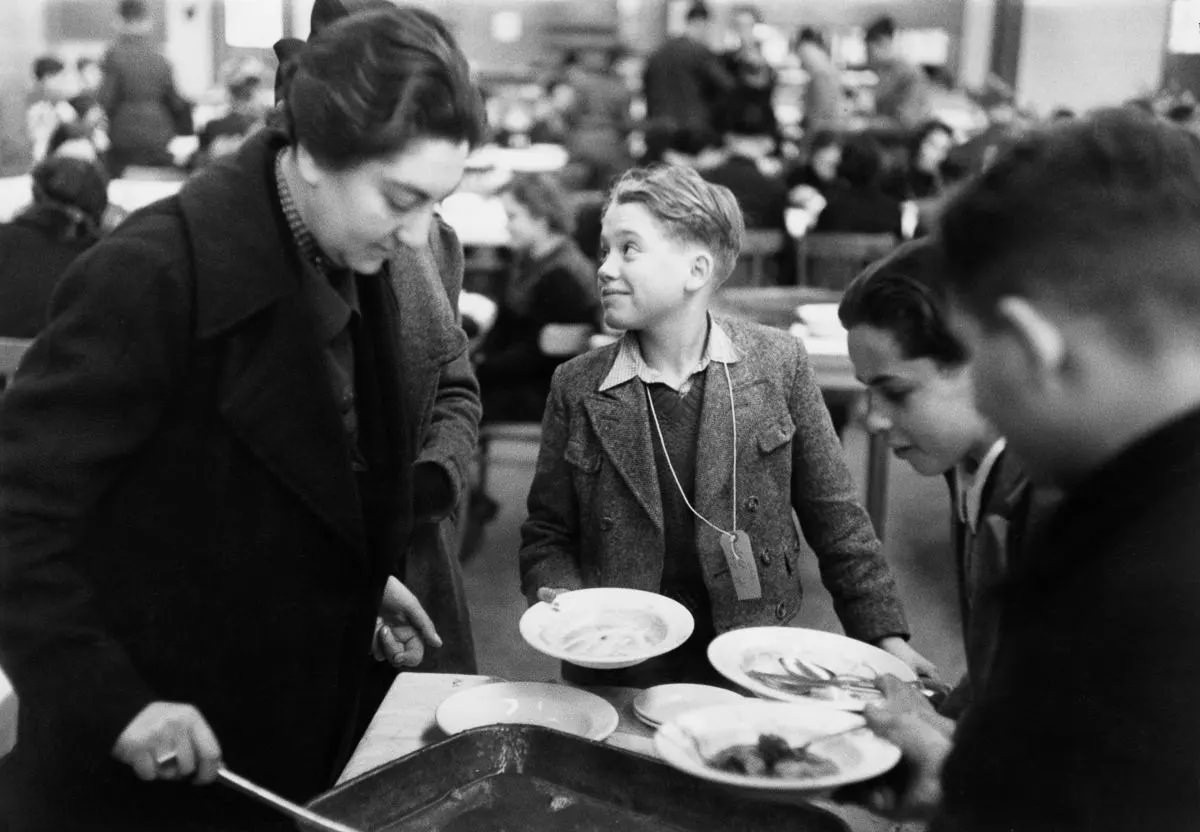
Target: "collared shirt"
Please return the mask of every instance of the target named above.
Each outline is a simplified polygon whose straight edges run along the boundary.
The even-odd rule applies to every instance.
[[[705,347],[696,366],[678,386],[669,383],[661,372],[648,366],[645,362],[635,333],[627,332],[621,337],[617,356],[610,370],[599,386],[599,391],[604,391],[636,378],[648,385],[658,383],[665,384],[684,396],[690,388],[692,376],[707,369],[711,361],[728,364],[735,363],[740,359],[737,351],[729,337],[719,325],[710,317],[708,335]]]
[[[973,534],[977,532],[982,506],[982,496],[992,469],[1007,445],[1004,437],[997,439],[985,455],[978,467],[973,473],[969,472],[961,464],[957,467],[955,480],[957,484],[956,505],[959,517],[967,526]]]
[[[302,268],[302,290],[316,317],[318,338],[323,347],[328,376],[351,447],[352,465],[356,470],[365,470],[366,465],[358,446],[358,426],[354,379],[355,365],[351,325],[360,314],[356,277],[352,270],[336,267],[322,251],[300,214],[283,172],[283,158],[288,149],[283,147],[275,157],[275,178],[280,204],[303,263],[313,268]]]

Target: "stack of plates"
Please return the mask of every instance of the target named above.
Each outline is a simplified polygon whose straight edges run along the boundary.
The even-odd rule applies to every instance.
[[[633,700],[633,710],[638,719],[652,728],[657,728],[686,712],[703,707],[740,701],[744,698],[735,692],[719,687],[697,684],[678,683],[658,685],[644,690]]]

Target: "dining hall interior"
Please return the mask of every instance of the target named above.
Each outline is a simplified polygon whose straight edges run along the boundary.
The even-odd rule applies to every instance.
[[[811,791],[784,811],[778,802],[729,806],[646,763],[664,757],[643,682],[578,682],[528,628],[533,610],[566,608],[568,595],[539,597],[526,560],[540,532],[535,514],[554,501],[537,490],[564,452],[549,445],[553,373],[567,363],[626,342],[601,291],[615,239],[610,227],[627,172],[659,164],[684,169],[735,197],[744,228],[730,273],[711,296],[712,322],[750,321],[791,337],[823,405],[858,507],[875,535],[910,633],[899,673],[954,688],[970,667],[961,549],[970,490],[955,465],[923,471],[893,425],[847,339],[855,320],[847,288],[913,250],[938,229],[943,210],[1027,135],[1085,118],[1098,107],[1123,107],[1200,136],[1200,2],[1196,0],[415,0],[404,4],[438,15],[466,59],[487,123],[434,212],[461,247],[461,283],[438,298],[452,313],[482,413],[455,509],[435,526],[448,570],[427,593],[457,598],[450,627],[426,604],[446,643],[361,694],[377,706],[360,715],[330,792],[292,797],[327,816],[358,820],[359,828],[402,829],[396,815],[364,814],[358,804],[387,787],[431,796],[447,786],[417,762],[456,771],[454,751],[412,762],[459,732],[501,721],[492,702],[464,699],[456,713],[440,707],[452,697],[507,682],[593,689],[616,716],[602,750],[548,745],[549,771],[571,761],[608,773],[627,765],[649,814],[668,820],[661,795],[699,801],[674,828],[922,830]],[[73,295],[55,289],[95,247],[244,152],[257,134],[278,129],[289,83],[322,29],[382,4],[361,0],[23,0],[0,6],[0,380],[12,391],[51,366],[36,345]],[[765,542],[749,560],[768,575],[773,550],[805,594],[767,609],[760,629],[849,634],[845,595],[830,581],[826,557],[794,515],[800,546],[796,558]],[[21,693],[5,676],[4,616],[0,614],[0,761],[20,744]],[[717,672],[709,688],[795,701],[796,681],[774,689],[741,667]],[[537,708],[566,707],[550,727],[589,737],[592,702],[562,704],[545,692]],[[609,465],[567,442],[563,468],[594,473]],[[575,828],[513,817],[504,825],[446,825],[447,829]],[[648,391],[657,436],[653,463],[673,458]],[[741,425],[767,456],[766,424]],[[737,500],[733,508],[754,515],[760,497]],[[354,296],[345,313],[357,317],[370,301]],[[670,467],[687,509],[706,524]],[[729,366],[708,385],[724,396]],[[303,828],[343,828],[296,815]],[[718,626],[712,644],[738,628]]]

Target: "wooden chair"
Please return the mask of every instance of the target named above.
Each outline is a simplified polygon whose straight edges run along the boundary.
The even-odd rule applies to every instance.
[[[783,230],[769,229],[747,229],[738,261],[733,273],[724,285],[733,286],[759,287],[777,284],[778,269],[777,264],[779,255],[787,242]]]
[[[811,232],[797,241],[797,284],[841,291],[868,265],[892,251],[899,242],[895,236],[887,233],[869,234],[838,232]]]

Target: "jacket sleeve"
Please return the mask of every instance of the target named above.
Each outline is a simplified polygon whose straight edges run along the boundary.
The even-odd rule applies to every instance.
[[[795,341],[795,369],[788,403],[795,423],[792,498],[804,535],[818,557],[822,580],[831,595],[838,616],[848,636],[870,642],[892,635],[908,637],[908,628],[893,576],[881,553],[881,546],[862,505],[803,346]]]
[[[107,631],[78,565],[89,557],[82,532],[95,506],[120,476],[124,466],[153,433],[186,363],[190,333],[190,296],[182,281],[169,273],[162,247],[127,233],[101,243],[77,260],[64,276],[52,300],[48,326],[30,348],[0,406],[0,660],[21,697],[23,710],[38,709],[37,719],[77,742],[79,755],[107,754],[121,731],[143,706],[157,698],[131,663],[125,650]]]
[[[541,587],[576,589],[584,586],[579,564],[580,526],[580,508],[567,456],[569,426],[562,377],[566,364],[555,371],[542,423],[541,443],[534,476],[527,503],[527,518],[521,527],[521,547],[519,553],[522,591],[530,604],[537,601],[537,590]]]
[[[437,502],[442,504],[429,506],[421,519],[441,519],[450,515],[466,493],[470,467],[476,447],[481,410],[478,384],[468,354],[468,341],[457,312],[463,277],[463,256],[461,246],[453,230],[438,218],[431,234],[431,247],[443,286],[455,315],[451,336],[458,345],[453,357],[440,368],[431,420],[423,439],[416,465],[419,489],[422,477],[429,477],[430,465],[442,469],[449,481],[450,493]]]

